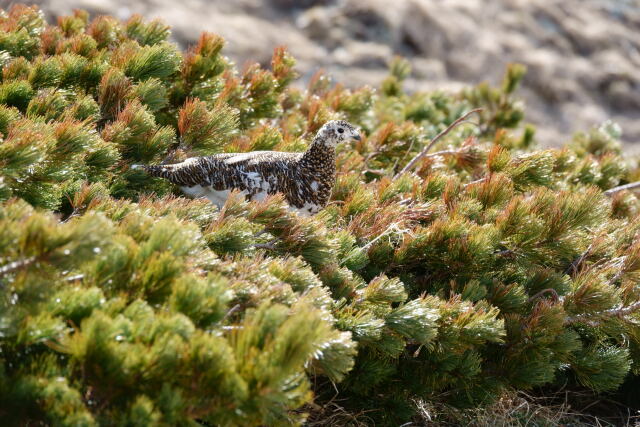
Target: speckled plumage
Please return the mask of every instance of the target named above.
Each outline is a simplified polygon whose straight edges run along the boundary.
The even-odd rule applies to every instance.
[[[335,181],[335,147],[337,143],[353,138],[360,139],[357,129],[345,121],[330,121],[319,130],[308,150],[303,153],[260,151],[245,153],[228,153],[188,159],[181,163],[169,165],[138,166],[153,176],[164,178],[179,186],[185,194],[194,197],[205,197],[221,208],[232,189],[236,189],[244,193],[249,200],[262,200],[268,195],[282,193],[291,207],[302,214],[309,215],[315,214],[327,204]]]

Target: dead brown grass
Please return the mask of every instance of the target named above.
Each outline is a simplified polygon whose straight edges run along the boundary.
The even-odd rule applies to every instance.
[[[565,426],[569,427],[588,426],[606,427],[615,426],[640,426],[640,417],[618,403],[601,399],[595,399],[592,394],[576,392],[559,392],[549,396],[535,396],[521,391],[507,393],[493,404],[487,407],[461,410],[440,404],[435,404],[423,401],[416,401],[416,405],[419,411],[420,418],[413,426],[462,426],[485,427],[506,427],[510,426],[537,427]],[[606,411],[598,411],[598,405],[606,405]]]
[[[597,398],[587,392],[565,391],[542,397],[522,392],[508,392],[491,406],[469,409],[457,409],[447,405],[419,400],[414,401],[418,415],[412,422],[404,424],[400,427],[439,427],[460,426],[483,427],[554,427],[558,426],[569,427],[640,427],[640,416],[618,403],[602,398]],[[375,422],[366,412],[352,413],[345,409],[336,398],[322,405],[311,403],[300,410],[309,415],[304,426],[315,427],[323,426],[332,427],[345,426],[354,427],[376,426]]]

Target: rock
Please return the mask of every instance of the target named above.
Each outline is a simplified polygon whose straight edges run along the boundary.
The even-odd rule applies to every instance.
[[[334,62],[342,66],[364,68],[385,68],[392,58],[392,51],[388,45],[351,41],[336,49],[332,55]]]
[[[336,18],[336,14],[332,13],[331,9],[319,7],[314,7],[309,9],[299,16],[296,22],[297,27],[301,29],[307,36],[315,40],[321,40],[326,39],[329,33],[334,26],[333,20]]]
[[[444,58],[448,52],[452,50],[454,36],[447,29],[446,20],[456,17],[449,14],[444,17],[440,10],[434,7],[428,7],[427,3],[419,2],[411,2],[407,8],[403,19],[402,34],[402,40],[412,50],[414,54],[429,57],[433,57]]]
[[[276,7],[289,10],[294,9],[303,9],[315,6],[326,6],[331,4],[335,2],[334,0],[270,0],[267,2]]]
[[[364,41],[373,41],[379,43],[384,43],[392,47],[398,46],[401,43],[399,27],[403,25],[402,14],[407,4],[407,0],[396,0],[391,3],[386,0],[370,0],[366,1],[356,0],[347,0],[338,12],[348,20],[347,29],[354,38]]]
[[[613,81],[607,86],[605,94],[611,106],[618,111],[622,111],[634,109],[636,110],[640,109],[640,87],[627,80],[621,80],[623,79]]]
[[[422,79],[432,81],[442,81],[447,79],[447,72],[445,66],[441,60],[430,58],[425,58],[417,57],[412,62],[412,69],[413,71],[412,76],[416,79]]]

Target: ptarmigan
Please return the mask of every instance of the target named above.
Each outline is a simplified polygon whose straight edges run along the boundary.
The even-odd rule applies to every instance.
[[[305,153],[259,151],[244,153],[226,153],[203,157],[190,158],[181,163],[166,165],[134,165],[133,168],[143,168],[150,176],[161,177],[179,186],[184,193],[193,197],[205,197],[218,206],[222,208],[232,189],[240,190],[249,200],[263,200],[267,195],[282,193],[292,209],[304,215],[313,215],[326,206],[334,184],[336,171],[335,160],[335,148],[338,143],[351,139],[361,140],[357,129],[346,121],[328,121],[318,131],[311,145]]]

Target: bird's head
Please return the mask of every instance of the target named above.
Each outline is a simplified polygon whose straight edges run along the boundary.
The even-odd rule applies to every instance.
[[[338,143],[350,140],[351,139],[360,140],[361,138],[359,130],[354,126],[346,121],[342,120],[332,120],[323,125],[318,132],[319,140],[323,141],[327,145],[334,148]]]

